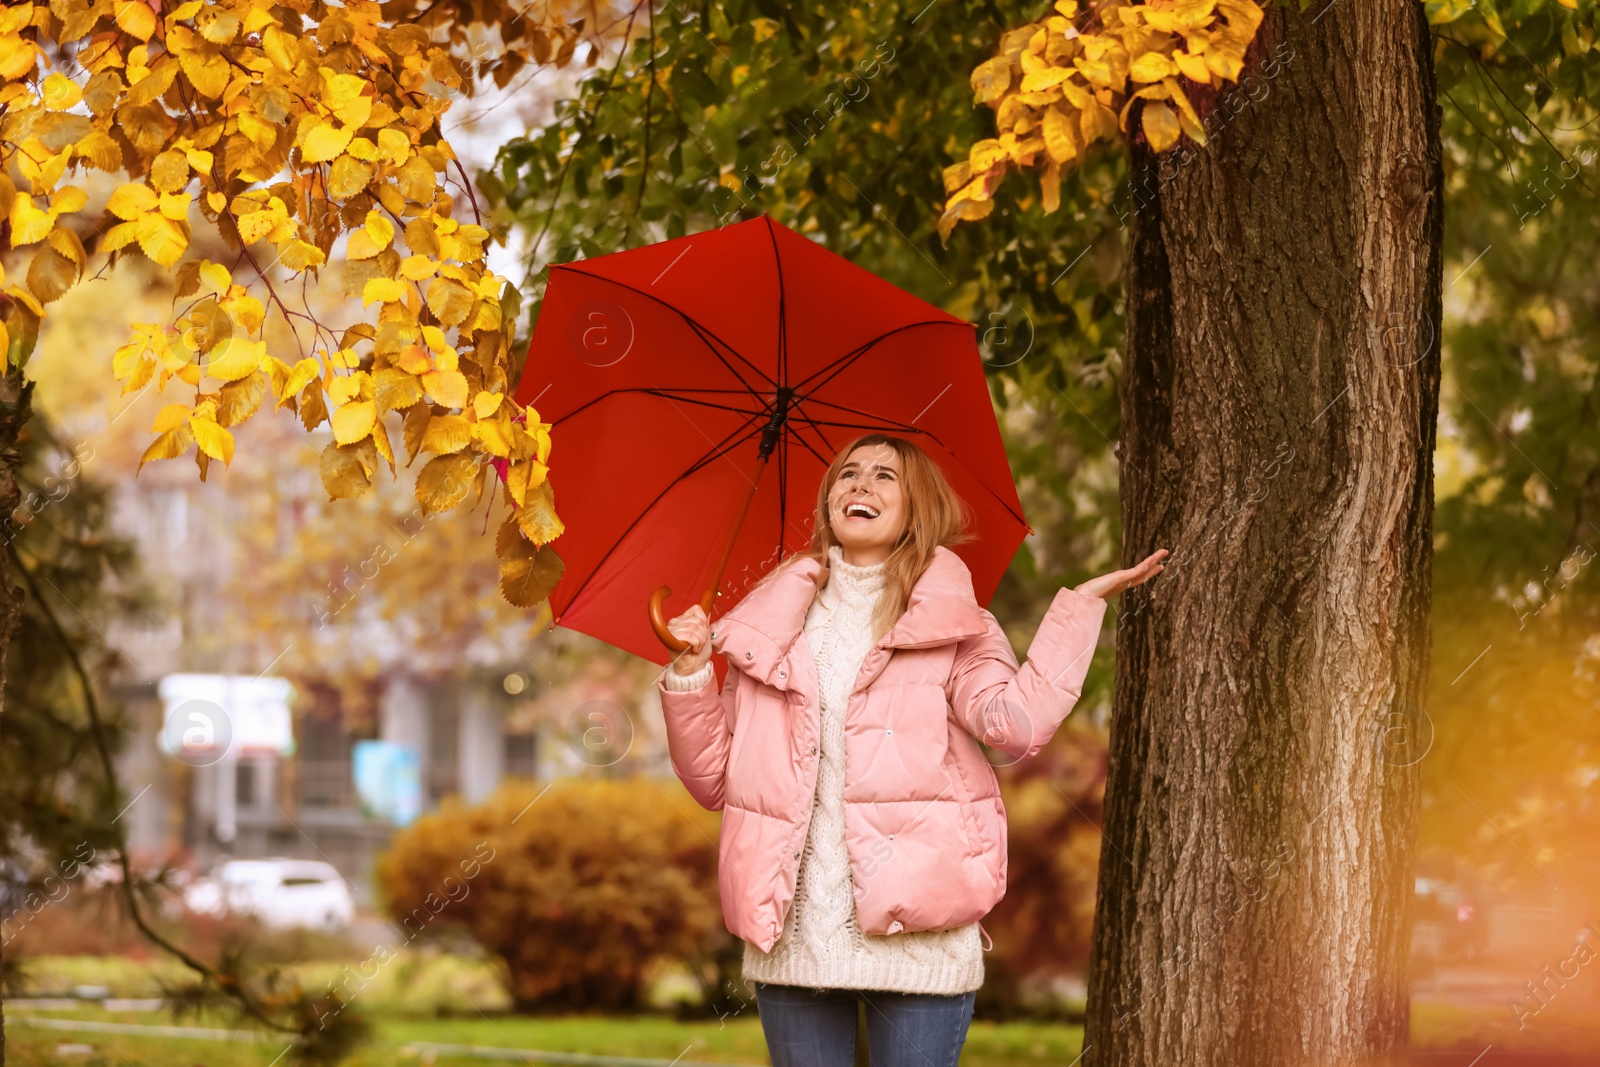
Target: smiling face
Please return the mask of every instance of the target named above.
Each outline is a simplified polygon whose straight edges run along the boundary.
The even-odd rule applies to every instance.
[[[908,514],[903,488],[901,460],[896,450],[888,444],[863,445],[851,452],[829,492],[828,501],[830,526],[847,562],[857,565],[871,565],[887,559],[906,526]]]

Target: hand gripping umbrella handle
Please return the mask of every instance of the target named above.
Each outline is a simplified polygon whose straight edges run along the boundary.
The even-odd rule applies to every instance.
[[[675,654],[683,653],[689,649],[689,644],[673,635],[668,628],[663,608],[665,600],[671,595],[671,589],[666,585],[661,585],[649,596],[648,607],[651,624],[658,637],[667,648]],[[715,586],[702,597],[701,606],[709,619],[711,603],[715,594]]]
[[[756,493],[761,474],[764,470],[771,450],[764,439],[761,456],[748,491],[728,539],[711,584],[699,601],[709,620],[712,605],[738,535]],[[648,611],[652,627],[663,644],[676,655],[688,650],[689,645],[669,632],[663,604],[671,594],[670,588],[663,584],[653,591],[648,600]]]

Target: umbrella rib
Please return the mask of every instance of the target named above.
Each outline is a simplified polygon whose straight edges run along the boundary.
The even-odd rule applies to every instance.
[[[629,393],[636,393],[658,396],[671,400],[680,400],[687,403],[743,414],[765,415],[770,410],[771,404],[765,404],[762,411],[753,413],[746,409],[723,404],[719,404],[686,396],[678,395],[678,391],[656,387],[627,387],[609,390],[597,396],[570,412],[555,419],[551,426],[557,425],[581,413],[588,408],[614,395]],[[728,392],[762,399],[760,394],[754,394],[739,390],[705,390],[685,389],[681,392]]]
[[[800,433],[797,425],[791,421],[787,427],[795,438],[816,456],[825,468],[831,464],[831,460],[826,457],[820,452]],[[818,435],[822,440],[831,450],[832,446],[818,429]],[[807,422],[812,421],[802,414],[797,417]]]
[[[973,323],[946,320],[928,320],[899,326],[867,341],[856,349],[842,356],[832,364],[825,366],[794,386],[797,392],[805,388],[820,375],[827,374],[829,376],[816,384],[818,388],[825,384],[876,345],[897,333],[922,326],[959,326],[966,329],[973,329]]]
[[[847,428],[878,429],[884,426],[889,426],[909,432],[926,434],[933,437],[928,431],[910,424],[832,402],[808,397],[805,402],[831,407],[850,414],[854,414],[877,421],[867,425],[816,419],[809,416],[802,416],[815,425],[829,425]]]
[[[596,562],[584,579],[573,592],[567,603],[569,607],[574,604],[587,586],[602,569],[611,556],[629,535],[670,492],[679,483],[714,459],[724,455],[742,441],[760,430],[752,431],[739,440],[730,440],[746,428],[742,427],[727,435],[721,443],[714,443],[709,451],[697,460],[682,474],[672,480],[661,491],[622,532],[613,544]]]
[[[716,459],[726,455],[739,445],[755,437],[764,428],[759,426],[749,430],[736,440],[730,441],[725,437],[726,444],[715,446],[713,452],[704,456],[684,471],[679,480],[685,478],[706,466]],[[750,425],[747,421],[746,426]]]
[[[778,248],[773,221],[769,215],[765,217],[774,256],[774,262],[778,277],[778,383],[787,380],[786,293],[783,281],[783,270]]]
[[[776,559],[783,559],[784,534],[787,527],[787,490],[788,460],[787,435],[781,435],[779,442],[778,455],[779,497],[780,519],[777,537]]]
[[[571,265],[561,264],[552,267],[552,271],[559,269],[606,282],[628,290],[657,303],[679,317],[695,331],[717,359],[721,362],[749,389],[749,384],[744,378],[708,340],[714,340],[775,388],[777,383],[768,375],[747,358],[703,325],[684,312],[656,296],[623,282],[579,269]]]

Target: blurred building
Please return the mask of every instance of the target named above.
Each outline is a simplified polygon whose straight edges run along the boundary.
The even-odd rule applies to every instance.
[[[396,831],[394,823],[362,809],[353,774],[354,750],[361,741],[388,741],[408,746],[419,755],[421,809],[432,810],[451,797],[480,802],[509,776],[551,780],[565,776],[645,773],[670,775],[652,678],[657,667],[565,630],[549,631],[520,648],[488,618],[479,637],[432,662],[406,648],[405,621],[391,622],[357,604],[337,619],[364,654],[336,684],[293,678],[291,644],[317,635],[261,640],[238,635],[238,595],[217,579],[257,562],[234,535],[245,523],[260,523],[260,502],[199,481],[187,463],[151,465],[117,493],[113,526],[140,543],[144,570],[168,595],[173,610],[158,630],[113,625],[106,636],[127,663],[114,692],[137,724],[122,753],[120,772],[132,803],[124,817],[135,855],[164,856],[179,848],[193,870],[206,871],[222,858],[283,856],[331,861],[355,885],[359,903],[371,905],[373,861]],[[296,683],[293,754],[193,765],[162,751],[161,679],[175,673],[287,676]],[[281,478],[302,480],[301,493],[276,488],[284,510],[299,508],[322,491],[314,469],[283,471]],[[406,565],[445,568],[494,565],[492,537],[482,545],[482,560],[445,562],[420,550]]]

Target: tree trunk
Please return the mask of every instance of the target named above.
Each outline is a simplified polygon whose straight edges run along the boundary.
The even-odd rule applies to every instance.
[[[1245,71],[1250,79],[1212,104],[1208,147],[1157,157],[1134,145],[1121,453],[1125,561],[1171,547],[1169,570],[1119,618],[1117,677],[1084,1064],[1114,1066],[1399,1064],[1409,1037],[1408,941],[1419,760],[1425,752],[1432,501],[1441,290],[1442,166],[1429,30],[1415,0],[1319,1],[1305,12],[1270,7]]]
[[[26,381],[22,372],[8,366],[0,376],[0,521],[0,536],[6,537],[6,544],[0,547],[0,716],[4,715],[4,701],[7,660],[13,635],[19,625],[25,604],[25,591],[14,582],[9,551],[10,538],[15,535],[10,520],[21,502],[17,473],[21,465],[21,456],[18,444],[24,427],[31,415],[32,383]],[[5,1067],[5,1039],[3,1005],[0,1000],[0,1067]],[[5,969],[4,945],[0,942],[0,972]],[[0,360],[5,358],[4,350],[0,348]]]

